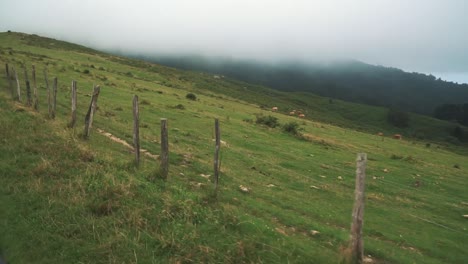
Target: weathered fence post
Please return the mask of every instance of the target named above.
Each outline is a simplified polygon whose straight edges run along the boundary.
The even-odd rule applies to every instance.
[[[85,122],[84,137],[85,139],[89,138],[90,130],[92,126],[93,118],[94,114],[96,110],[97,105],[97,101],[100,91],[100,86],[98,85],[96,86],[94,86],[93,92],[89,108],[85,118]]]
[[[136,166],[139,166],[140,156],[140,148],[139,127],[139,111],[138,96],[134,94],[133,101],[133,116],[134,120],[133,127],[133,139],[135,155],[135,160]]]
[[[365,195],[364,197],[365,185],[365,172],[366,168],[367,156],[365,153],[359,153],[357,156],[357,162],[355,192],[355,200],[354,207],[352,215],[352,221],[350,239],[350,245],[351,263],[362,263],[363,259],[363,253],[364,249],[362,237],[364,207]]]
[[[215,189],[216,193],[218,189],[219,171],[220,166],[219,162],[220,142],[220,134],[219,121],[216,117],[215,122],[215,144],[214,163],[214,179]]]
[[[36,72],[35,65],[32,65],[32,73],[33,91],[33,98],[34,96],[33,103],[33,107],[37,112],[38,108],[38,95],[36,79]]]
[[[12,75],[11,77],[13,70],[13,68],[11,68],[11,71],[8,64],[6,64],[7,70],[6,68],[7,73],[7,77],[9,84],[10,92],[12,96],[12,98],[14,98],[14,94],[12,82]]]
[[[167,179],[168,175],[169,167],[169,149],[168,138],[167,123],[167,119],[165,118],[161,118],[161,144],[160,163],[161,161],[160,168],[160,174],[163,179]]]
[[[77,84],[75,80],[72,80],[71,93],[71,120],[69,124],[70,129],[71,128],[74,128],[76,123],[76,118],[77,92]]]
[[[16,99],[21,102],[21,96],[20,83],[18,77],[17,71],[15,68],[15,77],[17,84],[17,95]]]
[[[55,119],[56,113],[56,100],[57,96],[58,82],[57,77],[54,77],[53,82],[53,90],[52,107],[52,119]]]
[[[48,111],[49,118],[52,118],[52,113],[51,96],[51,91],[50,86],[48,81],[47,70],[48,69],[44,68],[44,76],[46,85],[47,93]]]
[[[27,65],[23,64],[25,78],[26,90],[26,99],[27,97],[26,105],[28,106],[32,106],[31,93],[30,84],[28,75],[26,66]]]
[[[9,76],[9,67],[8,63],[5,63],[6,77],[8,80]]]

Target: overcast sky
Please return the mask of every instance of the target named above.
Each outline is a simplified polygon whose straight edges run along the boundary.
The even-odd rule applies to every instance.
[[[10,30],[38,34],[75,42],[102,49],[116,49],[127,52],[144,53],[187,53],[267,60],[291,59],[310,60],[337,59],[356,59],[369,63],[401,68],[405,70],[459,76],[468,76],[468,1],[460,0],[281,0],[76,0],[0,0],[0,31]]]

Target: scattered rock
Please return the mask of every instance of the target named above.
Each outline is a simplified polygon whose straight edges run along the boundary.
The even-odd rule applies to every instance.
[[[276,231],[281,234],[287,236],[287,234],[285,230],[281,228],[277,228],[279,227],[275,228],[275,232]]]
[[[277,187],[273,184],[268,184],[267,187],[271,188],[272,187]]]
[[[340,180],[343,180],[342,176],[338,176],[339,181]]]
[[[198,182],[190,182],[190,186],[191,185],[195,187],[199,188],[205,185],[205,184]]]
[[[373,179],[376,180],[378,178],[375,176],[373,176]]]
[[[309,187],[311,188],[319,190],[320,188],[316,186],[312,185]]]
[[[185,176],[184,173],[180,172],[182,173],[179,173],[180,176]]]
[[[204,178],[209,179],[211,175],[207,174],[208,175],[202,174],[199,175]]]
[[[320,232],[316,230],[311,230],[310,233],[313,237],[314,236],[320,234]]]
[[[385,173],[388,173],[389,171],[389,170],[385,168],[386,169],[383,169],[384,174]]]
[[[367,256],[364,256],[363,259],[363,263],[373,263],[374,262],[372,258],[369,256],[371,255]]]
[[[319,177],[324,178],[325,178],[327,177],[323,175],[319,175]]]
[[[468,213],[467,215],[463,215],[463,217],[468,219]]]
[[[245,193],[249,193],[250,191],[250,189],[245,186],[241,185],[239,185],[240,192],[241,191]]]
[[[229,147],[229,145],[226,141],[220,140],[220,143],[222,146]],[[215,140],[216,139],[212,139],[213,143]]]

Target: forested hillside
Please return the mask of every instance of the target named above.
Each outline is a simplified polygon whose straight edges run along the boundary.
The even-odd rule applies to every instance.
[[[220,58],[216,59],[198,56],[164,56],[160,57],[138,56],[140,58],[179,68],[203,71],[209,71],[215,74],[224,75],[252,83],[261,84],[282,91],[295,91],[310,92],[323,96],[372,105],[397,108],[404,111],[408,111],[432,116],[436,108],[443,104],[460,104],[468,102],[468,86],[444,81],[431,75],[405,72],[399,69],[372,65],[357,61],[338,61],[326,63],[318,63],[308,64],[293,62],[271,64],[244,60],[245,61]]]

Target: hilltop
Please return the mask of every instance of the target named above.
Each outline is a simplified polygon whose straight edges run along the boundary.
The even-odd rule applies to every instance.
[[[14,102],[5,73],[0,80],[0,204],[0,256],[10,263],[304,263],[338,263],[343,257],[348,240],[353,202],[356,153],[364,152],[368,154],[364,224],[365,255],[375,263],[462,263],[468,256],[464,247],[468,240],[465,215],[468,211],[466,148],[445,142],[455,124],[412,114],[410,127],[403,129],[393,127],[386,122],[386,109],[355,104],[302,93],[285,93],[225,77],[201,72],[185,71],[96,51],[78,45],[21,33],[0,33],[0,63],[17,69],[23,96],[23,102]],[[141,146],[153,155],[142,155],[140,167],[134,166],[132,149],[122,143],[132,144],[132,99],[135,94],[140,97],[140,122]],[[158,177],[159,161],[153,156],[160,154],[160,118],[167,118],[169,130],[169,178],[165,181]],[[215,117],[221,122],[221,163],[220,186],[217,198],[213,194],[213,125]],[[36,66],[39,101],[38,112],[25,104],[22,64],[26,65],[30,77],[32,64]],[[101,90],[90,139],[82,139],[83,123],[94,85],[101,85]],[[43,75],[45,69],[50,81],[56,76],[58,80],[56,119],[47,116],[47,92]],[[68,128],[70,117],[70,88],[72,79],[78,82],[78,123],[75,129]],[[406,139],[413,132],[420,132],[433,140]],[[306,119],[287,115],[292,109],[305,111]],[[392,133],[403,133],[403,140],[391,139]],[[279,107],[278,113],[270,111],[273,106]],[[375,134],[384,131],[384,137]]]

